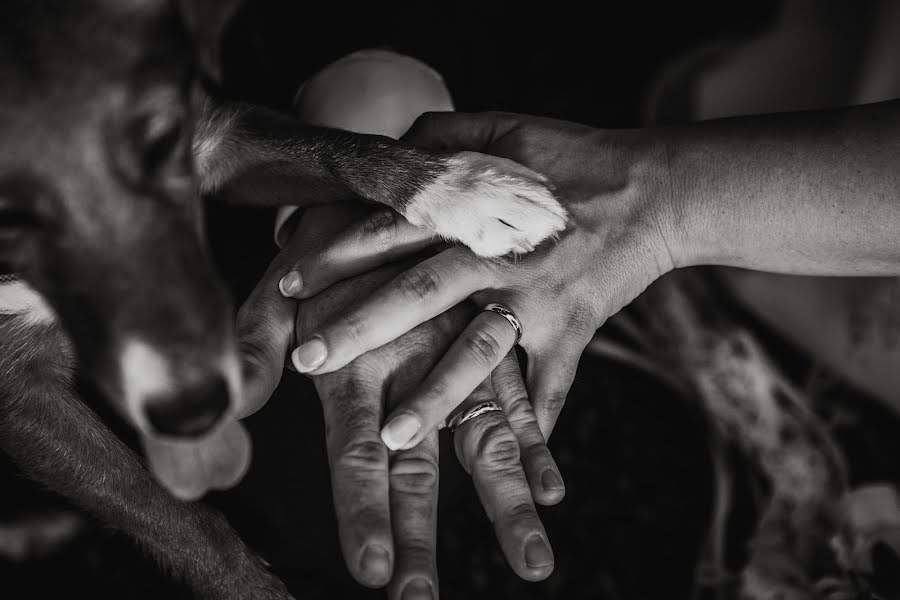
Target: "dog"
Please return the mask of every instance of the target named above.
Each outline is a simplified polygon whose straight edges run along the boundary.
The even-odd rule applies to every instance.
[[[18,273],[47,303],[71,337],[82,371],[138,430],[146,434],[182,437],[202,435],[219,423],[239,395],[240,377],[233,339],[231,305],[197,235],[197,191],[278,203],[307,203],[361,198],[390,206],[413,223],[463,243],[484,257],[527,252],[565,227],[566,215],[540,175],[507,160],[469,152],[436,154],[384,138],[310,127],[262,108],[224,104],[203,93],[196,76],[198,66],[206,81],[215,81],[218,38],[238,2],[140,0],[73,3],[12,1],[2,29],[4,86],[0,96],[0,123],[4,141],[0,149],[0,222],[4,223],[0,260],[4,272]]]
[[[201,194],[242,201],[295,204],[361,199],[389,206],[414,223],[487,257],[526,252],[563,230],[567,218],[544,177],[510,161],[470,152],[448,153],[426,151],[384,138],[310,127],[262,107],[229,104],[216,98],[215,87],[220,78],[219,40],[240,2],[233,0],[9,0],[0,25],[0,271],[6,281],[0,288],[0,443],[26,473],[132,537],[170,571],[204,597],[284,598],[287,592],[217,513],[203,506],[177,502],[152,480],[137,458],[81,401],[103,398],[146,440],[164,444],[217,436],[236,448],[209,485],[226,488],[240,478],[248,462],[249,440],[232,418],[240,401],[241,376],[233,329],[234,312],[228,295],[212,266],[201,236]]]

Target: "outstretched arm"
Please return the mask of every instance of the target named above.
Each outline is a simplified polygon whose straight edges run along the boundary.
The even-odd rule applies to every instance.
[[[696,123],[661,130],[667,153],[675,236],[670,246],[676,266],[713,264],[800,275],[895,275],[900,273],[900,100],[836,110],[736,118]]]

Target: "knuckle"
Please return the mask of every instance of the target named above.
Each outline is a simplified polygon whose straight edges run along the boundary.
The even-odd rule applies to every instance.
[[[488,422],[485,418],[475,419],[473,423],[481,429],[474,432],[478,440],[475,458],[477,463],[483,466],[494,469],[506,468],[512,465],[518,465],[520,460],[520,449],[518,441],[514,434],[501,417]]]
[[[319,392],[323,405],[328,405],[335,409],[335,413],[345,420],[355,416],[372,419],[372,423],[376,422],[376,410],[363,400],[366,396],[370,389],[369,382],[359,374],[355,364],[350,365],[333,373],[317,376],[317,381],[322,383]],[[356,425],[352,422],[348,422],[348,428]]]
[[[337,416],[337,427],[329,429],[341,432],[349,439],[355,440],[366,439],[374,439],[374,435],[370,432],[378,421],[379,415],[377,409],[359,401],[359,396],[353,393],[354,386],[350,385],[339,390],[328,398],[334,405],[334,411]]]
[[[427,573],[430,569],[430,565],[432,561],[435,550],[429,540],[416,537],[417,538],[408,538],[403,541],[402,547],[398,548],[398,553],[402,553],[404,559],[408,569],[418,569]]]
[[[548,466],[554,464],[552,456],[542,437],[539,435],[521,444],[522,463],[531,467],[539,467],[545,464]]]
[[[454,246],[445,252],[444,259],[450,266],[457,270],[465,268],[474,269],[492,264],[481,259],[464,247],[458,246]]]
[[[359,313],[355,311],[351,311],[340,318],[340,330],[343,336],[352,343],[356,344],[363,340],[369,330],[369,326]]]
[[[362,355],[341,369],[337,373],[346,383],[346,396],[350,396],[351,400],[359,398],[364,395],[371,389],[380,385],[386,377],[382,362],[370,352]]]
[[[544,413],[556,413],[561,411],[566,401],[566,393],[552,393],[545,396],[537,403],[536,408],[540,410]]]
[[[438,464],[433,456],[421,456],[416,458],[406,457],[396,459],[391,466],[390,471],[391,488],[401,493],[417,495],[431,495],[436,491],[438,483]]]
[[[272,344],[266,341],[288,339],[293,336],[294,314],[290,313],[281,318],[267,312],[267,306],[253,305],[249,302],[240,307],[237,314],[236,334],[241,343],[247,343],[248,347],[264,351],[260,354],[266,357]]]
[[[517,396],[507,403],[509,404],[504,408],[507,418],[511,425],[518,426],[524,426],[534,421],[535,417],[533,409],[529,399],[525,396]]]
[[[482,364],[490,366],[500,357],[502,349],[501,345],[496,336],[490,332],[482,330],[476,330],[465,337],[463,342],[468,353]]]
[[[263,342],[254,336],[252,337],[241,337],[238,341],[238,347],[239,353],[246,366],[255,370],[259,370],[266,364],[266,360],[269,355],[268,346]]]
[[[533,503],[527,501],[523,501],[510,506],[504,513],[504,518],[514,521],[530,521],[538,518],[536,509]]]
[[[376,245],[378,250],[384,251],[392,247],[396,242],[399,237],[400,229],[400,215],[392,210],[378,210],[366,217],[361,224],[361,235],[364,240],[371,240]]]
[[[423,302],[432,298],[436,293],[439,287],[440,278],[436,271],[432,268],[422,265],[415,267],[400,275],[397,281],[397,286],[404,297],[410,300],[418,302]]]
[[[364,440],[354,440],[347,443],[340,449],[335,464],[335,469],[349,471],[357,473],[383,473],[387,467],[387,450],[380,440],[368,439]]]
[[[373,504],[365,504],[361,506],[354,502],[350,503],[346,502],[347,498],[339,498],[336,503],[336,508],[338,508],[338,519],[345,519],[344,526],[348,526],[365,536],[365,532],[375,532],[385,529],[387,525],[384,512],[382,508]]]
[[[598,320],[594,313],[595,309],[589,302],[576,301],[570,309],[566,311],[563,324],[563,330],[566,331],[576,332],[580,334],[595,331],[598,327],[597,322]]]

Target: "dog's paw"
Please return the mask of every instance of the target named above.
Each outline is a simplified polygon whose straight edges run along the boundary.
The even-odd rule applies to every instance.
[[[460,152],[447,159],[447,169],[415,195],[402,212],[410,223],[433,231],[445,239],[460,241],[481,257],[495,257],[512,253],[523,254],[531,251],[541,242],[559,233],[565,228],[567,220],[566,211],[553,196],[545,177],[511,160],[473,152]]]

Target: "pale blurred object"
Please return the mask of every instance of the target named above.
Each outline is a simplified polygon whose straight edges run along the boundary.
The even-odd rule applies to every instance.
[[[713,45],[677,61],[660,76],[650,95],[647,117],[668,122],[702,120],[732,116],[828,108],[900,98],[900,3],[890,0],[855,2],[832,0],[786,0],[773,27],[753,39]],[[900,278],[798,277],[724,268],[719,271],[740,301],[769,325],[851,383],[900,413]]]
[[[313,125],[343,129],[359,133],[376,134],[396,139],[402,136],[421,114],[428,112],[454,111],[451,95],[441,76],[431,67],[412,57],[383,49],[367,49],[352,53],[328,65],[301,86],[294,100],[295,114],[303,121]],[[279,211],[276,221],[276,242],[281,247],[285,241],[284,225],[296,209],[286,206]]]

